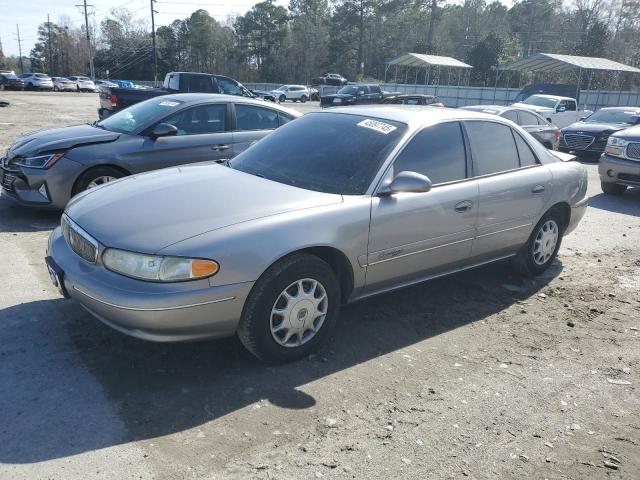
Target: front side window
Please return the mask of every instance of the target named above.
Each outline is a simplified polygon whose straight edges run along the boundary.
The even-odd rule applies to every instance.
[[[465,125],[469,139],[476,175],[481,176],[507,171],[519,168],[519,158],[514,139],[511,130],[508,126],[497,123],[486,121],[467,121]]]
[[[251,105],[237,104],[235,105],[236,117],[236,130],[242,131],[255,130],[271,130],[278,127],[278,112],[271,109]]]
[[[163,113],[169,114],[177,109],[183,102],[175,99],[160,96],[135,104],[116,113],[110,116],[96,124],[100,128],[120,133],[129,133],[137,129],[146,125],[150,120]]]
[[[517,116],[517,112],[514,110],[508,110],[501,115],[502,117],[511,121],[517,124],[518,122]]]
[[[415,135],[398,156],[393,165],[393,174],[396,175],[403,171],[410,171],[419,173],[428,177],[435,184],[461,180],[466,178],[466,159],[464,143],[460,125],[457,121],[435,125],[424,129]]]
[[[342,87],[337,93],[339,94],[354,95],[358,92],[358,87],[351,85],[348,86]]]
[[[212,79],[213,78],[205,75],[189,75],[187,78],[187,92],[210,93],[217,93],[213,85]]]
[[[381,90],[379,86],[369,86],[371,93],[381,93]]]
[[[308,114],[276,130],[233,159],[229,164],[232,168],[288,185],[321,192],[350,195],[361,195],[365,193],[387,157],[406,132],[407,126],[403,123],[351,114],[319,113]]]
[[[167,117],[161,123],[168,123],[175,126],[178,130],[178,136],[189,135],[207,134],[223,132],[226,130],[226,104],[212,104],[210,105],[201,105],[196,107],[185,109]]]
[[[217,78],[217,82],[220,93],[232,95],[243,95],[243,92],[240,86],[236,83],[229,79],[223,78]]]

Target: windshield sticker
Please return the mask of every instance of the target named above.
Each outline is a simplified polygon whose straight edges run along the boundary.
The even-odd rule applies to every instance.
[[[165,106],[174,107],[180,104],[178,103],[180,102],[168,101],[163,101],[158,104],[161,106]]]
[[[370,119],[366,119],[358,123],[357,125],[363,127],[382,133],[386,135],[397,129],[397,127],[380,121]]]

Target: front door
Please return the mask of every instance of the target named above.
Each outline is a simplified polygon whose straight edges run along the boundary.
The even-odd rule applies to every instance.
[[[167,117],[160,122],[174,125],[178,130],[178,135],[156,138],[144,135],[140,149],[132,151],[127,155],[129,163],[138,171],[143,171],[164,168],[182,164],[206,161],[216,161],[231,157],[233,134],[227,129],[227,104],[222,103],[200,105],[182,110]]]
[[[548,201],[551,191],[552,177],[549,169],[538,161],[533,150],[518,132],[506,125],[487,121],[466,121],[465,126],[469,139],[474,168],[479,188],[477,236],[472,248],[472,258],[476,261],[487,260],[514,253],[527,241],[535,221],[539,217]]]
[[[372,202],[370,233],[367,261],[367,277],[366,292],[370,293],[413,282],[463,264],[469,257],[475,232],[478,188],[477,182],[470,178],[465,146],[459,122],[449,122],[428,127],[417,133],[397,157],[387,178],[402,171],[412,171],[428,176],[435,186],[427,193],[400,193],[387,196],[374,196]]]

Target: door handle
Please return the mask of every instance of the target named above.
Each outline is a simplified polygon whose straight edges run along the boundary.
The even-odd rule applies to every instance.
[[[537,185],[532,188],[532,193],[541,193],[545,191],[545,187],[542,185]]]
[[[468,201],[462,201],[455,205],[454,210],[459,213],[463,213],[472,209],[473,205],[473,202],[466,200]]]
[[[217,144],[219,145],[215,145],[211,146],[211,149],[221,151],[227,150],[231,147],[229,145],[221,144]]]

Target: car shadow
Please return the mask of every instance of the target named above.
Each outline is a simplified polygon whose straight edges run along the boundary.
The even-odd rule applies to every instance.
[[[0,436],[0,463],[21,464],[67,457],[85,452],[144,439],[153,439],[199,426],[265,399],[285,409],[307,409],[317,404],[316,398],[298,389],[306,384],[384,355],[409,347],[446,332],[484,319],[534,295],[562,271],[562,264],[557,260],[544,276],[526,280],[515,274],[505,262],[490,265],[382,295],[344,307],[333,337],[317,354],[293,363],[276,366],[262,364],[245,351],[237,339],[177,344],[161,344],[141,341],[121,334],[101,324],[73,301],[59,299],[30,302],[0,310],[0,410],[3,414]]]
[[[640,188],[629,188],[623,195],[617,196],[609,195],[601,193],[589,198],[589,207],[621,214],[635,216],[640,216]]]
[[[24,207],[7,198],[0,194],[0,233],[13,232],[29,232],[51,230],[60,224],[61,211],[53,210],[46,210]]]

